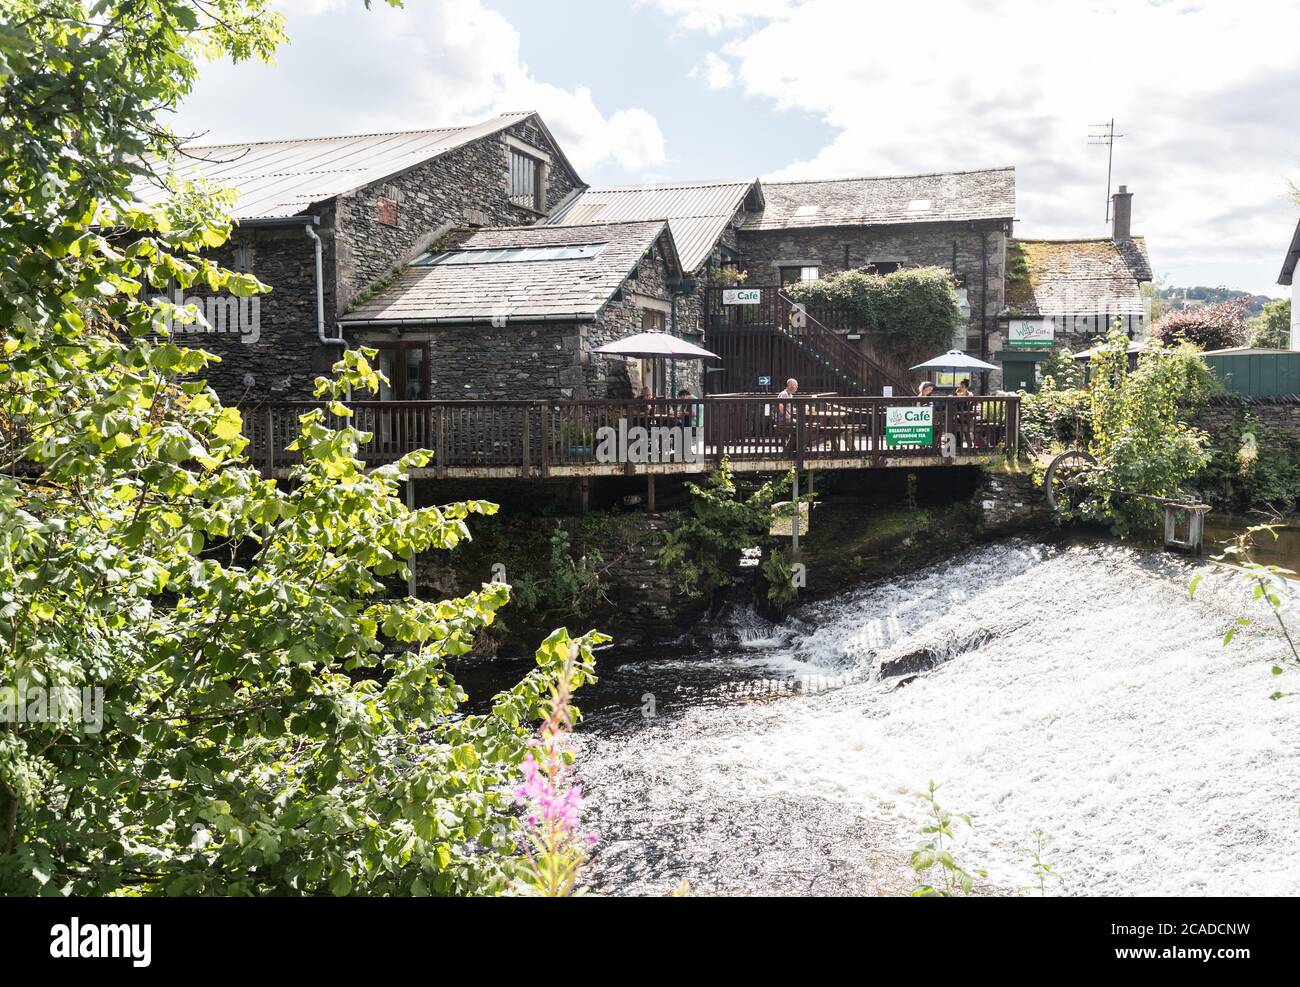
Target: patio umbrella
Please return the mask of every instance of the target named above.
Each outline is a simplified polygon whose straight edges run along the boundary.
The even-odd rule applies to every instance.
[[[595,348],[591,352],[602,354],[644,358],[665,357],[671,359],[694,359],[719,358],[717,355],[694,344],[665,332],[641,332]]]
[[[710,358],[719,359],[718,355],[666,332],[641,332],[595,348],[592,353],[638,358],[669,358],[672,371],[670,390],[676,388],[675,363],[677,359],[701,360]]]
[[[910,368],[913,370],[998,370],[997,366],[970,356],[959,350],[953,349],[946,353]]]

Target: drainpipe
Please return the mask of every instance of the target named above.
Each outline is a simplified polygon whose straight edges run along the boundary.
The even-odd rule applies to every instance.
[[[348,348],[346,340],[342,336],[342,330],[340,326],[340,336],[336,338],[327,336],[325,332],[325,323],[323,281],[322,240],[310,224],[303,227],[314,243],[317,314],[317,333],[319,342],[323,345]]]
[[[304,225],[305,232],[314,242],[317,321],[317,334],[319,343],[324,346],[338,346],[344,350],[349,348],[340,325],[338,338],[327,336],[325,330],[325,319],[323,281],[322,241],[312,225]],[[353,395],[349,385],[346,391],[346,399],[350,401]]]

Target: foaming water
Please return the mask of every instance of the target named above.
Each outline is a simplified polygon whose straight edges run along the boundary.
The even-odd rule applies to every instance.
[[[907,856],[917,843],[923,808],[911,794],[936,780],[944,807],[971,813],[976,823],[958,851],[962,862],[989,870],[988,890],[1003,893],[1031,882],[1025,848],[1038,828],[1052,841],[1046,858],[1065,876],[1065,894],[1293,894],[1300,890],[1300,755],[1296,729],[1300,698],[1268,699],[1277,686],[1269,671],[1282,646],[1262,621],[1225,648],[1220,642],[1249,595],[1227,577],[1211,577],[1192,601],[1186,591],[1194,567],[1170,557],[1105,544],[1063,549],[1017,542],[986,546],[913,577],[853,590],[805,608],[779,627],[742,612],[718,627],[705,652],[645,658],[609,667],[577,740],[592,820],[602,837],[588,874],[593,889],[604,893],[663,894],[687,878],[699,893],[898,893],[911,887]]]

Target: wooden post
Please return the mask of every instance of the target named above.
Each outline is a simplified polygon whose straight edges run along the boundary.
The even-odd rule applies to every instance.
[[[265,470],[267,476],[274,476],[275,454],[274,424],[275,418],[273,409],[269,404],[266,409],[265,426],[266,430],[265,445]]]
[[[647,508],[649,513],[656,513],[656,479],[654,473],[647,473]]]
[[[522,462],[520,472],[520,477],[528,477],[531,469],[530,456],[531,432],[530,409],[527,405],[522,410],[522,424],[521,453]]]
[[[792,533],[792,556],[797,558],[799,551],[799,525],[800,517],[798,469],[794,471],[793,486],[793,501],[794,513],[791,519]]]
[[[447,474],[446,427],[444,407],[440,406],[436,409],[435,473],[438,478],[445,478]]]
[[[581,511],[584,515],[589,509],[589,481],[587,477],[582,477],[579,481]]]

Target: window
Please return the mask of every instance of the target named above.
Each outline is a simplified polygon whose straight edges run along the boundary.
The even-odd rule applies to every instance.
[[[816,281],[819,277],[819,268],[815,266],[791,266],[780,268],[780,276],[781,284],[784,285],[807,281]]]
[[[892,273],[898,270],[902,267],[902,262],[898,261],[871,261],[869,265],[875,274],[882,275]]]
[[[380,385],[380,400],[424,400],[430,397],[430,348],[428,342],[416,341],[370,343],[377,351],[377,367],[388,379],[388,384]]]
[[[819,211],[819,205],[801,205],[796,209],[795,218],[809,218],[817,215]]]
[[[419,266],[457,265],[585,259],[595,257],[604,246],[603,242],[594,244],[558,245],[458,250],[435,255],[423,255],[412,263]]]
[[[662,311],[651,309],[642,309],[641,327],[643,331],[665,331],[666,327],[666,314]]]
[[[511,203],[541,212],[544,208],[543,185],[542,181],[543,167],[539,160],[511,147],[509,151],[509,192]]]

